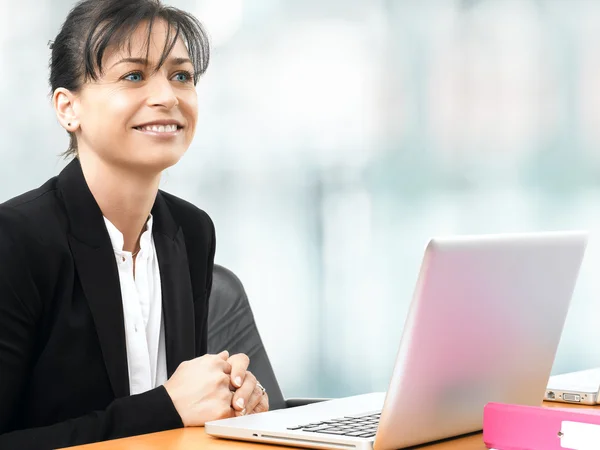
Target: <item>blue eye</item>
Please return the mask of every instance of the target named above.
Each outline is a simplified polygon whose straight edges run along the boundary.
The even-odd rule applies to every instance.
[[[178,72],[175,76],[177,81],[185,83],[191,81],[192,77],[192,76],[189,72],[185,71],[181,71],[183,72]]]
[[[125,76],[124,79],[130,81],[139,82],[137,81],[142,81],[142,76],[140,72],[134,72]]]

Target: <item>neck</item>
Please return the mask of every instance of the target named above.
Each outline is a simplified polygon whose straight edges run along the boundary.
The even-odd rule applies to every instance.
[[[123,250],[133,252],[137,251],[139,244],[139,239],[144,229],[157,195],[161,173],[141,173],[131,169],[108,164],[91,152],[86,152],[79,155],[80,162],[85,179],[90,190],[105,217],[123,234],[124,242]]]

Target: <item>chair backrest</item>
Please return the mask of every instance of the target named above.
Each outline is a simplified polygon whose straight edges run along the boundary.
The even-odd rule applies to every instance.
[[[285,408],[286,404],[256,325],[246,292],[239,278],[231,271],[221,266],[214,264],[212,289],[209,301],[208,332],[208,353],[215,354],[227,349],[230,354],[244,353],[250,357],[250,365],[249,370],[253,373],[269,393],[270,410]]]

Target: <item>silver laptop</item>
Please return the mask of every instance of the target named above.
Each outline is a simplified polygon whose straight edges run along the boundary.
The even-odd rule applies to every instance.
[[[584,370],[552,376],[551,376],[548,382],[545,394],[545,400],[558,402],[571,403],[578,403],[590,405],[600,404],[600,368]]]
[[[482,430],[483,407],[490,401],[531,405],[541,405],[587,243],[587,234],[580,232],[472,236],[432,239],[427,246],[387,392],[363,395],[259,414],[208,422],[204,429],[211,436],[309,448],[382,450],[403,448]]]

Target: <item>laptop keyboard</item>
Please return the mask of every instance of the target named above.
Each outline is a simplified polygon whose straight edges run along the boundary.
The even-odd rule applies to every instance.
[[[357,416],[351,416],[306,424],[288,428],[288,430],[294,430],[333,435],[347,436],[365,438],[371,438],[375,436],[378,426],[381,413]]]

